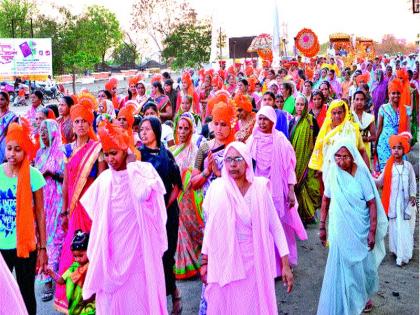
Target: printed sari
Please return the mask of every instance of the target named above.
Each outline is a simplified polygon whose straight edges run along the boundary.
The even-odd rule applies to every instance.
[[[75,231],[79,229],[86,232],[90,231],[92,222],[85,210],[79,201],[83,194],[96,178],[98,171],[96,163],[102,147],[100,143],[95,141],[90,140],[82,147],[74,150],[72,144],[65,145],[65,154],[68,159],[66,166],[67,178],[67,188],[69,219],[68,228],[63,245],[59,267],[59,273],[62,274],[69,268],[72,263],[73,257],[70,249],[70,245],[74,236]],[[55,304],[56,309],[61,312],[67,312],[68,304],[65,293],[65,286],[57,285],[56,289]]]
[[[178,203],[180,212],[179,217],[179,224],[177,250],[175,256],[175,263],[174,270],[176,279],[186,279],[199,275],[200,265],[199,258],[202,244],[204,223],[203,222],[201,205],[203,198],[201,190],[195,190],[188,188],[192,176],[192,172],[198,149],[190,140],[189,144],[180,144],[170,148],[181,171],[183,188],[178,197]]]
[[[57,122],[50,119],[42,121],[41,126],[45,125],[48,131],[49,146],[46,146],[41,139],[41,147],[38,151],[35,160],[35,167],[45,176],[46,184],[43,188],[44,203],[46,227],[48,260],[48,267],[56,272],[58,271],[59,263],[64,236],[64,232],[61,225],[61,220],[60,213],[62,209],[62,176],[64,172],[64,154],[62,146],[62,140],[59,126]],[[42,282],[47,282],[52,281],[50,276],[44,274],[40,274],[37,279]]]

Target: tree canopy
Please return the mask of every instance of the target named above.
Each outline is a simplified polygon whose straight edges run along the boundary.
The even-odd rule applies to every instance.
[[[203,22],[198,24],[192,23],[182,23],[165,38],[163,42],[164,48],[162,52],[162,56],[167,63],[171,65],[174,69],[178,69],[188,67],[196,67],[208,62],[210,57],[211,39],[211,26],[209,22]]]

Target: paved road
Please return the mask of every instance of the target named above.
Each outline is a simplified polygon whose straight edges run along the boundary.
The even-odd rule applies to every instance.
[[[322,247],[318,240],[318,231],[316,226],[309,226],[308,231],[309,240],[299,243],[299,265],[294,269],[295,285],[293,292],[288,295],[284,290],[281,282],[276,282],[276,292],[279,314],[315,314],[317,307],[327,255],[327,250]],[[408,265],[401,268],[395,265],[395,259],[388,254],[380,267],[380,291],[374,298],[375,308],[371,314],[382,315],[394,314],[405,315],[418,314],[419,304],[418,298],[419,290],[419,276],[418,269],[419,263],[418,228],[416,234],[414,258]],[[197,314],[201,290],[201,284],[199,280],[191,280],[187,281],[179,281],[178,285],[182,291],[184,308],[183,314]],[[53,311],[52,303],[38,302],[38,314],[59,314]],[[393,296],[392,292],[398,292],[398,297]],[[168,300],[168,308],[171,309],[171,305]]]

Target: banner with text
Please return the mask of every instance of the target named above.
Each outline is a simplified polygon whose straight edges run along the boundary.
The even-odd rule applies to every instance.
[[[51,38],[31,38],[27,39],[21,38],[0,38],[0,81],[14,81],[15,77],[21,77],[22,79],[37,80],[47,80],[48,75],[52,75],[52,51]]]

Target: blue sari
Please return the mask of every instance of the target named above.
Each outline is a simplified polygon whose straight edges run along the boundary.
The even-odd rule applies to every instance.
[[[331,151],[335,154],[344,145],[351,153],[357,166],[356,172],[354,176],[340,169],[336,163],[332,164],[325,183],[325,194],[330,200],[328,232],[329,251],[318,308],[318,315],[330,315],[340,314],[344,315],[361,314],[367,302],[378,290],[379,285],[378,268],[385,254],[384,238],[387,230],[387,219],[379,195],[372,177],[363,160],[354,145],[344,141],[338,141]],[[370,225],[370,217],[367,202],[374,199],[376,201],[377,213],[377,225],[374,248],[370,251],[367,242]]]

